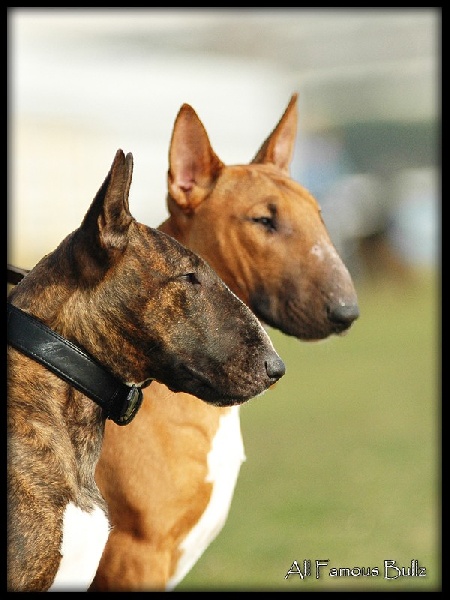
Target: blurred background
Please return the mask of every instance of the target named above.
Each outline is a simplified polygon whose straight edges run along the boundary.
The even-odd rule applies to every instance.
[[[270,335],[288,367],[287,375],[265,396],[242,407],[242,430],[247,453],[227,524],[179,589],[250,589],[311,590],[367,587],[392,591],[437,588],[440,584],[440,417],[439,374],[440,150],[441,14],[439,9],[260,9],[8,9],[8,14],[8,262],[29,269],[79,224],[108,171],[118,147],[135,156],[130,199],[131,212],[139,220],[156,228],[167,216],[165,201],[169,143],[175,117],[183,102],[191,104],[206,127],[212,146],[225,164],[248,163],[281,117],[293,92],[299,92],[299,131],[290,174],[316,195],[333,240],[356,281],[362,316],[345,338],[305,345],[273,331]],[[283,579],[293,560],[330,559],[330,567],[374,567],[391,558],[407,568],[415,558],[427,568],[427,577],[363,578]]]

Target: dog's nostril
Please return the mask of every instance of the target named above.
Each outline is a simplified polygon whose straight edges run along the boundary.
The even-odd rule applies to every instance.
[[[265,365],[267,374],[270,378],[276,379],[280,379],[285,373],[285,365],[282,359],[278,356],[275,356],[265,361]]]
[[[357,304],[335,304],[328,307],[328,316],[331,321],[348,326],[356,320],[359,316],[359,308]]]

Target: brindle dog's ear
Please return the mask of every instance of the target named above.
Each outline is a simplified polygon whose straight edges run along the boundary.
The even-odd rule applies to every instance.
[[[297,132],[297,102],[298,94],[294,93],[291,97],[290,101],[283,115],[275,128],[262,145],[252,161],[252,164],[272,164],[277,167],[287,175],[289,175],[289,169],[294,150]]]
[[[115,248],[120,250],[126,247],[128,239],[127,235],[129,226],[133,219],[129,211],[129,192],[132,178],[133,158],[131,152],[126,155],[119,149],[116,154],[110,171],[94,200],[92,207],[93,217],[97,223],[99,241],[107,250]]]
[[[74,233],[73,242],[73,256],[78,265],[78,270],[91,284],[102,277],[106,270],[108,270],[126,248],[128,241],[128,231],[130,225],[134,220],[129,210],[129,192],[132,178],[133,158],[131,152],[125,156],[123,151],[119,149],[116,153],[113,163],[109,172],[93,201],[79,229]]]

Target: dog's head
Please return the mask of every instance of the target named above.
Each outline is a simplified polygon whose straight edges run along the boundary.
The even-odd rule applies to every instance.
[[[187,103],[182,106],[176,119],[170,145],[168,181],[168,206],[171,217],[161,226],[207,260],[236,294],[249,306],[262,321],[288,334],[304,340],[320,339],[346,331],[359,315],[356,292],[350,275],[334,247],[322,218],[318,203],[308,191],[290,177],[289,172],[297,130],[297,95],[294,93],[285,112],[250,164],[226,166],[213,151],[205,129],[194,110]]]
[[[234,295],[204,260],[164,233],[137,222],[130,214],[128,200],[133,164],[132,156],[118,150],[109,173],[91,205],[80,227],[66,238],[56,250],[42,259],[11,293],[9,300],[33,314],[66,338],[79,345],[127,383],[141,383],[149,379],[156,379],[175,391],[185,391],[214,404],[227,405],[242,402],[264,391],[284,374],[284,365],[259,322],[245,304]]]

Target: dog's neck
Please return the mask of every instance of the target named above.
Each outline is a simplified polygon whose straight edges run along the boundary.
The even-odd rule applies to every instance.
[[[106,418],[110,418],[120,425],[126,425],[133,419],[142,402],[142,393],[140,387],[134,386],[128,386],[120,381],[108,370],[77,346],[28,313],[8,302],[7,307],[7,335],[8,343],[31,358],[42,364],[51,371],[87,396],[101,407]]]
[[[8,406],[14,407],[14,419],[9,423],[10,443],[23,438],[33,440],[33,429],[38,423],[41,434],[48,444],[48,449],[59,448],[55,455],[60,463],[58,471],[70,478],[73,471],[73,464],[77,465],[78,472],[77,481],[72,483],[79,490],[80,506],[87,509],[92,508],[93,503],[103,506],[103,502],[94,481],[94,472],[100,453],[104,432],[105,420],[102,414],[102,409],[86,396],[41,365],[10,346],[8,352]],[[30,445],[28,454],[21,451],[24,462],[34,464],[35,458],[32,451],[33,445]],[[33,363],[33,379],[31,383],[25,375],[30,371],[30,362]],[[35,384],[39,381],[45,381],[45,393],[40,385]],[[14,377],[14,382],[9,378]]]
[[[96,465],[99,459],[104,435],[105,420],[101,409],[82,393],[67,385],[64,397],[64,404],[62,409],[78,467],[81,487],[89,491],[89,496],[94,495],[96,505],[104,506],[104,502],[98,491],[94,478]]]

